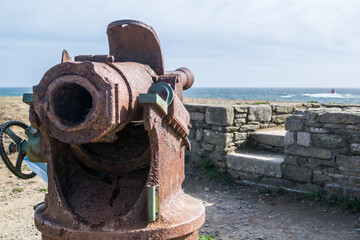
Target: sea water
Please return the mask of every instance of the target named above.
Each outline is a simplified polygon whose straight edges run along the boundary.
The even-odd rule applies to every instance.
[[[335,89],[335,94],[331,94],[331,89],[327,88],[191,88],[183,92],[185,97],[204,98],[236,99],[258,100],[269,101],[288,101],[307,102],[312,101],[324,103],[353,103],[360,104],[360,89],[352,88],[354,89],[343,88]]]
[[[259,100],[268,101],[295,101],[304,102],[315,101],[323,103],[353,103],[360,104],[360,89],[352,88],[353,89],[343,88],[335,89],[335,94],[332,94],[330,88],[191,88],[184,91],[184,97],[205,98],[235,99]],[[27,87],[23,88],[0,88],[0,96],[22,96],[23,93],[31,93],[33,88]]]

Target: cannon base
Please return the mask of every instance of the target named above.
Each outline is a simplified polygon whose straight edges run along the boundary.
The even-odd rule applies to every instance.
[[[42,234],[42,240],[121,240],[125,239],[129,240],[134,239],[158,239],[189,240],[198,240],[198,230],[205,221],[205,210],[203,204],[197,200],[189,196],[183,195],[185,196],[179,204],[182,206],[182,211],[175,211],[171,221],[167,222],[159,220],[151,223],[147,222],[131,224],[116,229],[112,229],[105,225],[103,229],[92,229],[87,226],[85,226],[78,228],[74,228],[55,223],[57,221],[46,215],[45,205],[43,204],[38,207],[35,212],[35,223],[36,227]]]
[[[176,238],[170,239],[173,240],[198,240],[199,237],[198,230],[192,233],[188,234],[187,235]],[[61,238],[55,238],[49,237],[42,235],[42,240],[58,240],[63,238],[59,237]],[[128,238],[123,238],[126,239]]]

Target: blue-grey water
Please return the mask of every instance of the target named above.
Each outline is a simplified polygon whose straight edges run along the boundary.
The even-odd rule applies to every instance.
[[[8,87],[0,87],[0,96],[22,96],[24,92],[25,93],[32,93],[32,87],[18,87],[14,88]]]
[[[316,101],[324,103],[356,103],[360,104],[360,89],[355,88],[351,89],[347,88],[343,88],[335,89],[335,94],[331,94],[331,88],[191,88],[183,92],[185,97],[206,98],[235,99],[260,100],[269,101],[299,101],[301,102]],[[22,96],[23,93],[28,92],[26,93],[32,92],[32,87],[25,87],[23,88],[0,88],[0,96]]]
[[[335,89],[335,94],[331,94],[331,88],[191,88],[183,92],[185,97],[206,98],[235,99],[259,100],[274,101],[297,101],[301,102],[316,101],[323,103],[360,103],[360,89],[355,88],[351,89],[347,88]]]

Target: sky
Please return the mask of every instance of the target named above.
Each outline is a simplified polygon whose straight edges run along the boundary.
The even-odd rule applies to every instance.
[[[106,1],[92,0],[42,0],[20,0],[14,1],[0,0],[0,87],[29,87],[37,84],[47,70],[60,62],[62,49],[66,49],[71,56],[108,53],[108,44],[106,32],[107,25],[112,21],[124,19],[132,19],[141,21],[153,27],[160,39],[165,63],[165,69],[171,71],[183,66],[192,70],[195,76],[194,87],[293,87],[360,88],[360,1],[356,0],[188,0],[177,1],[165,0],[110,0]]]

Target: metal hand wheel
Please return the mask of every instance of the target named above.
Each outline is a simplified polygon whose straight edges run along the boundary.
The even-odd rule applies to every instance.
[[[25,164],[23,167],[23,160],[26,154],[23,150],[25,148],[21,145],[27,144],[25,131],[28,127],[26,124],[20,121],[10,121],[3,124],[0,128],[0,155],[8,169],[15,175],[20,178],[25,179],[33,178],[37,175],[29,169]]]

